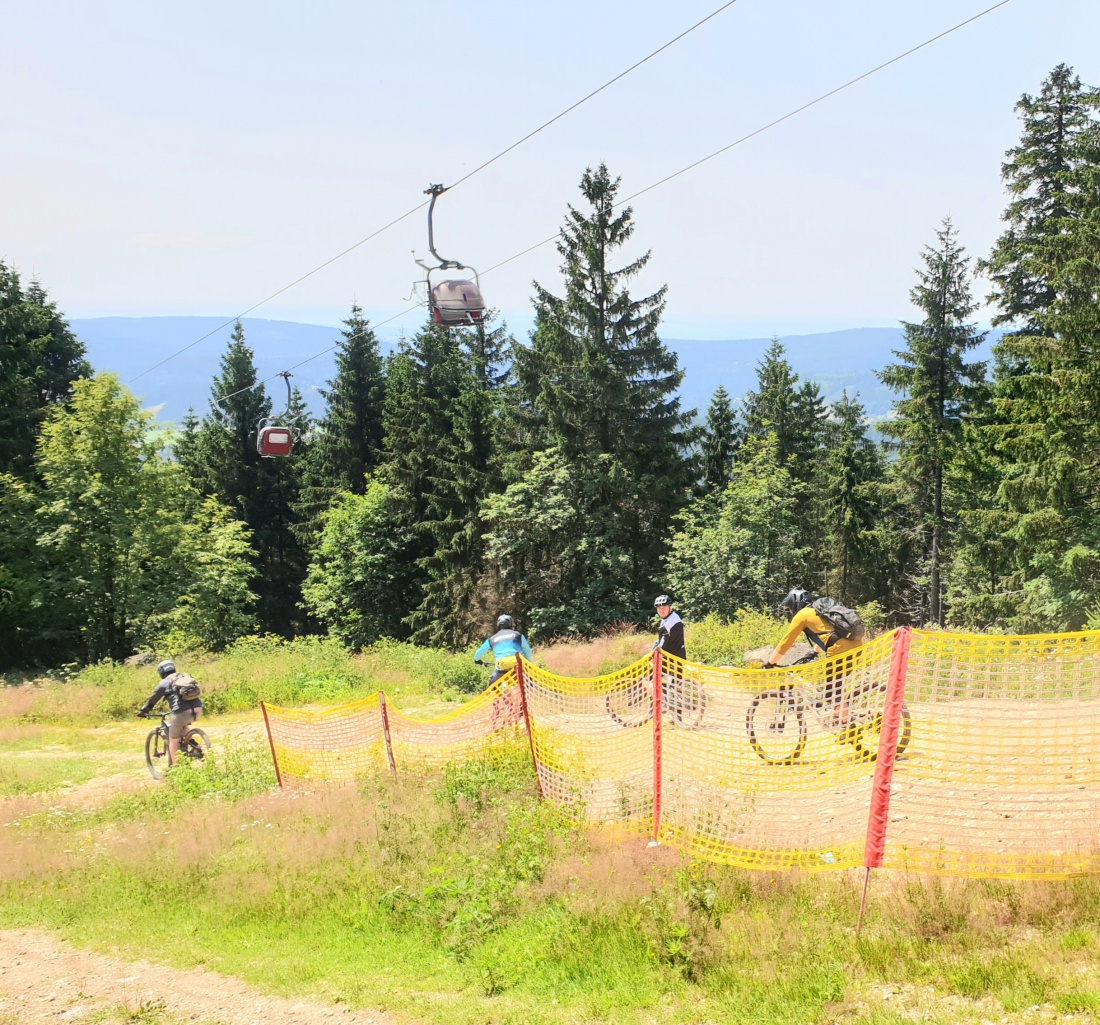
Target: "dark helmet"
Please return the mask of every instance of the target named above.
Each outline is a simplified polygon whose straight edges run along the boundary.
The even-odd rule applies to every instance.
[[[672,600],[670,596],[666,594],[661,594],[656,597],[654,601],[654,607],[667,606],[672,606]]]
[[[164,660],[157,667],[157,671],[161,679],[173,674],[177,671],[173,661],[169,660]]]
[[[779,609],[786,611],[788,618],[792,618],[797,612],[811,604],[813,600],[812,595],[807,591],[801,588],[795,588],[790,591],[780,603]]]
[[[496,623],[497,630],[506,629],[514,629],[513,618],[509,615],[503,614],[498,617]]]

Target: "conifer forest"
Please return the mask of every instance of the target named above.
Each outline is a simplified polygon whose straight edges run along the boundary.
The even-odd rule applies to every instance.
[[[112,372],[94,371],[49,287],[0,262],[0,664],[9,668],[124,658],[138,650],[218,650],[242,635],[332,634],[353,649],[390,637],[457,651],[480,639],[502,611],[533,639],[597,633],[611,624],[648,623],[655,593],[668,591],[688,620],[772,608],[792,586],[802,586],[856,607],[877,603],[882,622],[1022,633],[1100,625],[1100,92],[1062,64],[1016,104],[1019,132],[988,185],[1006,193],[1002,232],[989,253],[971,253],[949,218],[930,226],[909,297],[919,315],[904,324],[904,346],[876,373],[896,396],[888,418],[870,423],[856,393],[829,404],[775,340],[757,366],[757,387],[742,397],[718,387],[705,410],[681,408],[682,369],[661,336],[665,289],[642,295],[633,287],[642,268],[659,269],[661,252],[627,261],[623,244],[646,228],[620,200],[619,178],[602,163],[583,171],[577,192],[564,198],[559,277],[533,285],[534,329],[518,339],[499,316],[462,329],[425,322],[386,357],[358,304],[347,311],[334,374],[315,417],[293,391],[301,435],[290,459],[260,458],[256,425],[286,404],[282,383],[264,388],[240,323],[225,342],[206,407],[177,424],[158,423]],[[974,318],[984,299],[1004,331],[987,365],[975,356],[985,337]]]

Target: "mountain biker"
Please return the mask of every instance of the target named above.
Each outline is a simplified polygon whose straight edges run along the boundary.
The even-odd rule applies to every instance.
[[[802,633],[818,656],[842,654],[859,647],[866,641],[862,629],[852,637],[838,637],[832,625],[814,609],[814,595],[801,588],[793,588],[779,605],[789,620],[788,628],[762,666],[765,670],[775,668],[779,660]],[[837,707],[838,722],[843,723],[848,719],[847,703],[844,699],[842,683],[846,671],[850,669],[850,659],[826,676],[824,691],[825,703]]]
[[[495,667],[489,681],[490,686],[516,666],[518,654],[530,661],[533,657],[531,646],[523,634],[515,629],[512,617],[507,614],[501,614],[496,621],[496,632],[484,641],[474,654],[475,664],[484,665],[483,657],[491,651],[495,661]]]
[[[164,660],[156,668],[161,681],[153,693],[138,712],[139,716],[144,717],[162,700],[166,701],[170,710],[168,750],[170,766],[174,764],[181,740],[187,730],[202,714],[203,709],[201,697],[188,699],[181,696],[177,683],[181,677],[194,682],[187,674],[178,674],[173,660]]]
[[[654,606],[660,619],[657,640],[654,647],[682,659],[686,659],[685,639],[683,622],[679,615],[672,611],[672,599],[666,594],[661,594],[654,599]]]

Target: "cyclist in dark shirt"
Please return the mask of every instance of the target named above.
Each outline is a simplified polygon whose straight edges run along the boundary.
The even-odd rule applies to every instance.
[[[186,699],[181,696],[176,685],[178,674],[174,663],[170,660],[164,660],[156,667],[161,681],[153,693],[138,712],[138,716],[145,716],[162,700],[166,701],[170,711],[168,748],[170,765],[174,764],[181,740],[186,731],[202,714],[203,708],[201,698]]]
[[[672,599],[666,594],[662,594],[655,599],[654,603],[660,622],[657,641],[655,646],[663,651],[682,659],[686,659],[685,639],[683,622],[679,615],[672,611]]]

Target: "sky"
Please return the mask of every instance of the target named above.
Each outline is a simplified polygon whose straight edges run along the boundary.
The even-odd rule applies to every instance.
[[[455,181],[716,8],[721,0],[563,0],[541,5],[489,0],[454,3],[192,1],[186,4],[0,1],[0,259],[39,280],[70,317],[240,314],[421,202],[426,185]],[[1061,61],[1073,65],[1084,81],[1100,85],[1100,4],[1093,0],[1012,0],[1005,7],[632,202],[636,229],[623,259],[651,250],[651,262],[631,289],[641,295],[667,284],[666,337],[731,338],[887,325],[915,315],[908,299],[921,249],[949,215],[970,254],[985,255],[1002,228],[1001,159],[1020,134],[1013,106]],[[628,196],[981,10],[994,0],[738,0],[729,9],[445,196],[436,207],[438,252],[485,270],[556,233],[586,167],[605,161]],[[426,216],[420,211],[259,307],[252,316],[336,325],[356,300],[376,323],[404,309],[426,245]],[[546,245],[482,277],[485,297],[518,332],[530,323],[532,282],[560,291],[560,256]],[[414,330],[421,316],[407,314],[382,333]]]

